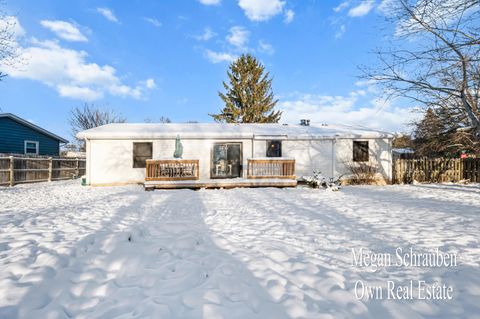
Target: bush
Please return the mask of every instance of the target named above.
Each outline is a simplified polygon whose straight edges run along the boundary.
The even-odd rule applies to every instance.
[[[350,174],[347,178],[342,179],[342,185],[360,185],[364,184],[385,185],[386,183],[384,178],[379,172],[377,167],[368,163],[349,162],[351,163],[345,163],[345,165]]]

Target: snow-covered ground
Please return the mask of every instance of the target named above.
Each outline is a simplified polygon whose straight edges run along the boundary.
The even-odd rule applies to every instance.
[[[100,188],[81,187],[77,181],[23,185],[0,189],[0,318],[307,318],[480,318],[480,186],[422,185],[375,187],[347,187],[338,192],[302,188],[290,189],[174,190],[146,192],[139,186]],[[363,248],[378,253],[394,253],[398,247],[423,252],[441,251],[456,253],[458,266],[433,268],[419,267],[362,267],[355,265],[352,250]],[[385,288],[389,280],[401,285],[417,279],[445,284],[453,289],[453,298],[449,300],[391,300],[384,298],[358,298],[358,282]]]

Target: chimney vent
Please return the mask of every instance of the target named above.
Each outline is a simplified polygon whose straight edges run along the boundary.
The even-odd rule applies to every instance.
[[[300,121],[300,125],[303,126],[309,126],[310,124],[310,120],[308,119],[301,119]]]

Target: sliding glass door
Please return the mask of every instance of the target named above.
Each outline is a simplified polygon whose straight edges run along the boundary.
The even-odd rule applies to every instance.
[[[242,173],[242,143],[215,143],[212,150],[211,173],[211,178],[234,178],[241,177]]]

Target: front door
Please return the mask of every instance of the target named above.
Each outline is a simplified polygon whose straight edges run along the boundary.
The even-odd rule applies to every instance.
[[[211,178],[234,178],[241,177],[242,171],[242,143],[214,143],[212,152],[211,173]]]

